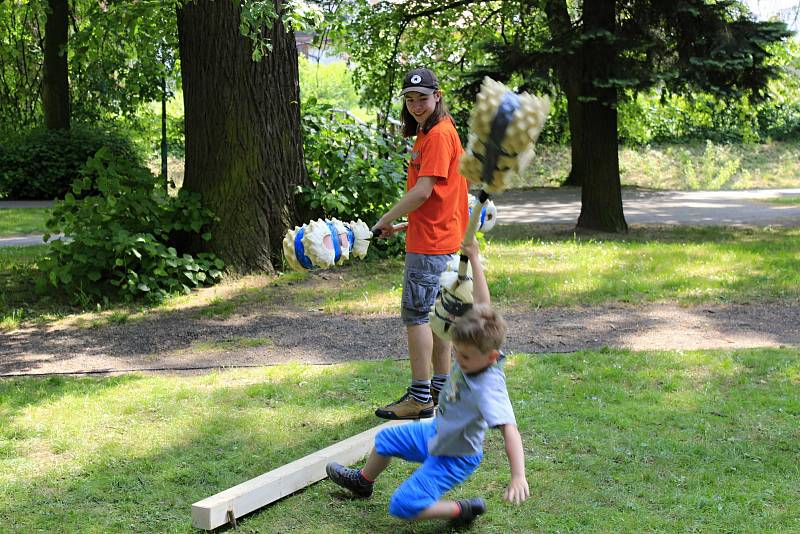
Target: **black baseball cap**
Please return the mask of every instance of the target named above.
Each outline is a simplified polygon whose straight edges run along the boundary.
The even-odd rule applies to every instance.
[[[402,89],[400,96],[410,92],[418,92],[422,94],[428,95],[439,89],[439,83],[437,77],[431,70],[424,68],[411,69],[404,78]]]

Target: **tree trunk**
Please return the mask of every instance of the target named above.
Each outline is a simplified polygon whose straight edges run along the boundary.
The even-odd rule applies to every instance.
[[[618,154],[616,92],[614,88],[598,87],[595,81],[611,79],[615,55],[612,43],[602,35],[585,41],[583,46],[584,68],[581,87],[582,107],[582,133],[580,141],[579,160],[573,160],[573,167],[578,167],[586,179],[582,188],[582,208],[577,224],[578,228],[611,232],[627,232],[627,224],[623,214]],[[615,30],[615,0],[584,0],[584,34],[600,35],[596,32],[605,31],[613,34]]]
[[[617,113],[616,109],[597,102],[583,104],[585,124],[588,128],[587,135],[583,136],[580,159],[573,161],[573,168],[588,178],[582,188],[582,205],[577,227],[608,232],[627,232],[627,225],[623,213],[619,172],[617,132]]]
[[[186,151],[184,188],[201,193],[204,204],[213,210],[219,219],[211,228],[212,238],[208,243],[194,239],[192,249],[212,251],[225,260],[231,272],[243,273],[262,271],[271,272],[280,265],[282,240],[288,227],[303,221],[306,215],[296,204],[295,188],[308,182],[304,165],[300,123],[297,55],[293,31],[287,32],[279,18],[265,32],[273,50],[257,63],[252,60],[250,39],[240,34],[240,3],[229,0],[197,0],[177,10],[185,113],[185,131]],[[275,1],[276,10],[282,14],[281,2]]]
[[[48,0],[48,10],[45,24],[43,73],[42,86],[42,102],[46,129],[70,129],[70,101],[68,75],[68,9],[67,0]]]
[[[580,92],[580,79],[582,68],[582,56],[576,55],[561,54],[556,66],[556,70],[560,85],[566,96],[570,134],[571,156],[571,169],[567,178],[561,185],[568,186],[583,186],[586,176],[581,173],[582,169],[573,163],[581,159],[582,139],[583,130],[582,123],[582,104],[578,99]],[[572,26],[565,0],[547,0],[545,4],[548,25],[553,42],[563,47],[572,33]]]
[[[567,178],[562,184],[564,186],[576,186],[581,187],[587,182],[587,176],[584,168],[576,163],[584,159],[582,152],[584,146],[584,142],[583,113],[584,115],[583,103],[579,101],[579,93],[577,80],[578,72],[570,72],[565,75],[561,83],[566,95],[570,135],[571,161],[571,167],[570,172]],[[573,71],[576,69],[564,69]]]

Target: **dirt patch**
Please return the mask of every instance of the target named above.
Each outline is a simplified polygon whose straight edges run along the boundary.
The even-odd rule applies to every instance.
[[[200,318],[195,309],[151,313],[141,319],[93,328],[77,328],[73,326],[35,326],[0,334],[0,375],[67,373],[97,373],[142,370],[168,371],[268,365],[292,362],[326,364],[356,360],[402,359],[407,357],[404,330],[396,314],[347,315],[311,310],[253,304],[225,318]],[[612,305],[542,309],[537,311],[501,309],[510,326],[506,349],[511,352],[541,353],[573,351],[606,347],[640,350],[663,350],[800,346],[800,301],[758,304],[683,306],[670,303],[635,305]]]

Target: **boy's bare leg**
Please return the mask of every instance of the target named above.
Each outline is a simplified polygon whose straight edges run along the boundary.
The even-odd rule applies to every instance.
[[[458,505],[455,501],[438,501],[413,518],[413,520],[444,519],[450,519],[455,517],[458,513],[460,509]]]
[[[365,464],[362,470],[362,475],[370,481],[374,482],[381,473],[387,468],[391,461],[391,457],[387,456],[383,456],[377,453],[375,448],[373,447]]]

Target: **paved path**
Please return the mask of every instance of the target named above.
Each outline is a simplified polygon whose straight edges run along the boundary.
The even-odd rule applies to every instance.
[[[0,239],[0,247],[7,246],[20,246],[41,245],[45,243],[42,235],[28,235],[26,236],[4,237]],[[55,235],[50,237],[50,241],[61,239],[64,235]]]
[[[768,199],[781,197],[800,196],[800,189],[745,190],[737,191],[663,191],[626,188],[623,192],[623,203],[626,220],[630,224],[689,225],[726,225],[730,226],[753,225],[800,226],[800,205],[782,205],[768,203]],[[580,188],[538,188],[536,189],[512,190],[497,196],[494,200],[498,208],[498,222],[507,224],[514,223],[575,224],[581,211]],[[42,244],[42,235],[30,235],[0,238],[0,246],[16,246]],[[53,202],[43,201],[0,201],[0,208],[49,207]]]
[[[664,191],[625,188],[623,192],[623,207],[626,220],[630,224],[689,225],[757,225],[800,226],[800,205],[769,204],[768,199],[781,197],[800,196],[800,189],[747,190],[735,191]],[[498,208],[498,223],[532,223],[575,224],[578,218],[581,206],[581,192],[579,188],[540,188],[528,190],[511,190],[497,196],[494,200]]]
[[[54,201],[0,201],[0,209],[17,208],[47,208],[52,207]]]

